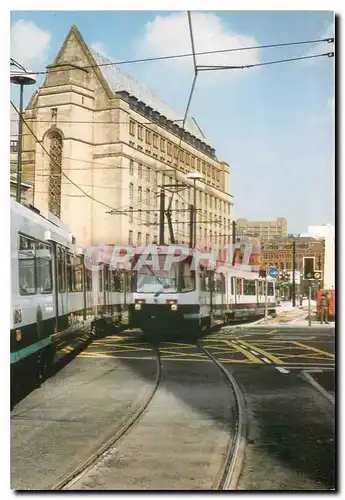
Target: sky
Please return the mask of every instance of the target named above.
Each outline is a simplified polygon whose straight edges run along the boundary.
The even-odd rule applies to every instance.
[[[264,220],[285,217],[288,221],[288,231],[295,234],[307,231],[308,225],[334,223],[334,58],[321,57],[311,59],[238,70],[202,72],[198,75],[189,115],[194,117],[205,135],[216,150],[217,158],[230,164],[230,191],[234,198],[234,218]],[[54,59],[73,23],[77,26],[87,44],[114,62],[137,58],[187,53],[191,50],[187,13],[182,11],[12,11],[11,16],[11,56],[28,69],[42,72]],[[329,38],[334,35],[332,11],[219,11],[192,11],[191,15],[196,52]],[[155,92],[166,102],[178,110],[183,118],[193,78],[193,62],[190,57],[176,60],[130,64],[121,66],[121,70],[126,71]],[[257,49],[197,57],[197,65],[242,65],[331,52],[335,45],[324,42],[276,48]],[[19,89],[12,84],[11,96],[17,104]],[[25,105],[33,91],[31,87],[25,91]]]

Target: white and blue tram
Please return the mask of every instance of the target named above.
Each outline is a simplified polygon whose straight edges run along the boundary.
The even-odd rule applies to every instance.
[[[104,323],[128,322],[128,314],[127,303],[131,301],[131,287],[130,270],[109,270],[109,266],[102,263],[96,271],[90,270],[89,266],[85,266],[83,249],[75,244],[75,240],[65,225],[57,218],[49,214],[46,219],[38,211],[11,200],[11,324],[10,329],[11,365],[11,373],[15,379],[24,373],[34,373],[39,377],[44,376],[54,360],[56,353],[72,340],[82,334],[91,337],[92,331],[95,327],[102,329]]]
[[[182,332],[198,333],[216,323],[227,323],[231,321],[264,315],[266,306],[269,314],[275,314],[275,288],[273,282],[267,283],[267,307],[266,303],[265,282],[256,272],[245,271],[228,266],[222,266],[221,271],[209,270],[207,264],[199,253],[190,249],[185,256],[186,249],[183,249],[184,258],[167,266],[166,263],[172,253],[168,246],[158,246],[157,250],[159,266],[147,263],[139,266],[140,252],[133,258],[133,303],[130,307],[130,314],[129,323],[132,328],[139,328],[147,332],[153,331],[156,327],[162,331],[174,330]]]

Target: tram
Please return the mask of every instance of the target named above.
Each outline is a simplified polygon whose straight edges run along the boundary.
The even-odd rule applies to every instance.
[[[142,259],[140,249],[137,249],[132,261],[133,277],[133,302],[130,306],[129,326],[133,328],[139,328],[146,333],[158,328],[162,331],[178,330],[197,334],[216,323],[228,323],[233,320],[242,319],[263,315],[266,307],[265,282],[260,278],[258,273],[237,269],[231,266],[221,266],[220,270],[210,268],[209,264],[197,250],[183,248],[179,250],[183,254],[178,260],[174,260],[172,252],[172,246],[156,246],[156,261],[141,263]],[[274,283],[269,281],[267,295],[267,306],[269,314],[274,314],[276,309]]]
[[[86,264],[83,247],[77,245],[75,239],[61,220],[50,214],[45,217],[32,207],[28,207],[11,200],[11,307],[10,341],[11,377],[13,382],[30,372],[42,378],[47,374],[58,350],[82,334],[91,339],[95,328],[101,329],[102,325],[116,324],[122,321],[128,321],[127,303],[131,301],[131,275],[129,270],[110,270],[108,265],[102,263],[95,272]]]

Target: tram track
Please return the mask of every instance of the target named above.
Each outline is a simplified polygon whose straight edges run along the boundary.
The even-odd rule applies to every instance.
[[[159,351],[157,348],[152,348],[154,355],[155,353],[157,367],[156,378],[153,388],[137,410],[125,424],[117,431],[115,435],[108,440],[100,449],[95,452],[79,466],[70,473],[69,473],[51,488],[53,490],[68,490],[77,482],[104,457],[107,453],[131,428],[138,421],[150,404],[159,387],[162,376],[161,361]]]
[[[231,417],[229,423],[229,431],[230,437],[226,452],[222,449],[218,450],[221,463],[217,473],[213,475],[212,483],[208,489],[213,490],[235,490],[240,473],[243,458],[245,422],[243,411],[243,398],[240,390],[232,375],[203,347],[196,343],[195,348],[204,353],[217,368],[231,392],[231,397],[228,401],[236,401],[226,406],[231,407]],[[159,346],[153,346],[152,349],[156,356],[157,368],[156,381],[150,393],[137,411],[112,438],[75,470],[66,476],[53,487],[54,490],[73,490],[77,489],[91,477],[98,474],[101,468],[106,468],[109,461],[113,460],[118,450],[117,444],[121,439],[131,435],[136,425],[140,426],[141,417],[149,408],[153,399],[160,387],[164,378],[166,383],[169,376],[163,376],[163,365],[165,361],[161,357]],[[181,443],[181,451],[185,445],[182,434]],[[167,429],[172,424],[168,418]],[[221,455],[225,455],[222,461]]]
[[[215,485],[215,489],[220,490],[236,490],[237,485],[241,472],[244,456],[246,428],[246,421],[244,409],[245,403],[242,393],[233,375],[227,370],[222,365],[206,348],[198,344],[197,344],[200,350],[204,352],[218,367],[227,383],[230,387],[234,395],[234,399],[236,403],[233,411],[235,414],[234,422],[235,420],[235,431],[229,442],[228,452],[223,466],[223,470],[220,471],[219,477]]]

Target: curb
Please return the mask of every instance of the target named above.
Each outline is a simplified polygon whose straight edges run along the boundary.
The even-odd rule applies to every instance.
[[[334,405],[335,403],[335,398],[319,384],[318,384],[312,376],[306,371],[302,371],[301,373],[301,377],[303,378],[319,392],[332,404]]]

